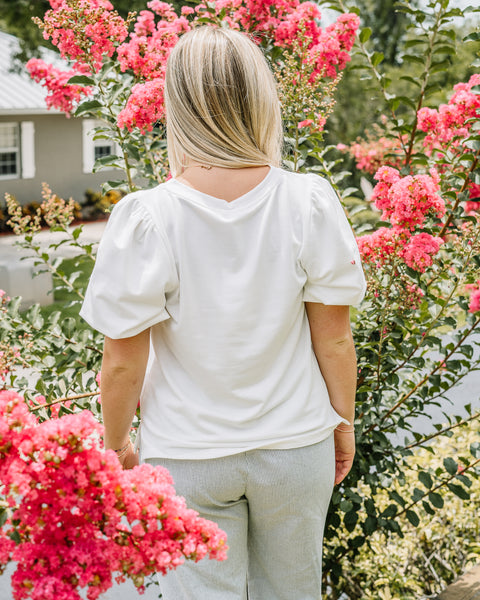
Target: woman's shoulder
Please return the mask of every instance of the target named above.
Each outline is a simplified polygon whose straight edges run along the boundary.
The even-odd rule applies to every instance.
[[[315,208],[319,210],[326,208],[338,202],[337,196],[328,180],[324,177],[314,173],[299,173],[280,169],[283,183],[288,189],[289,193],[289,197],[308,209]]]
[[[164,209],[169,197],[166,183],[162,183],[152,188],[137,190],[129,193],[120,200],[114,207],[112,213],[118,219],[135,221],[142,220],[158,224],[162,206]]]

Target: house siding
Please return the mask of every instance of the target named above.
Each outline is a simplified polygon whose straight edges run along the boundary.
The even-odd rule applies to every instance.
[[[34,146],[35,174],[33,178],[25,179],[0,179],[0,202],[4,197],[6,192],[14,195],[19,203],[24,204],[34,201],[41,202],[41,188],[42,182],[48,183],[54,193],[66,199],[72,197],[77,201],[82,201],[87,188],[100,191],[102,185],[105,181],[119,179],[119,171],[105,170],[95,174],[83,173],[82,136],[82,118],[67,118],[62,114],[22,114],[0,115],[0,123],[11,122],[20,123],[26,121],[34,122]]]

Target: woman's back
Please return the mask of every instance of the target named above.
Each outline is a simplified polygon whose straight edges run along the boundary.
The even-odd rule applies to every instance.
[[[337,199],[326,181],[316,176],[294,174],[272,167],[258,185],[230,202],[209,195],[174,179],[152,190],[136,193],[122,200],[115,209],[104,236],[82,314],[111,338],[131,336],[151,325],[153,353],[142,394],[142,445],[144,458],[159,455],[182,458],[211,458],[258,448],[294,447],[319,442],[338,423],[312,350],[304,302],[311,300],[334,304],[356,303],[363,292],[363,277],[353,236]],[[122,283],[122,303],[114,303],[116,281]],[[138,311],[139,298],[144,303]]]

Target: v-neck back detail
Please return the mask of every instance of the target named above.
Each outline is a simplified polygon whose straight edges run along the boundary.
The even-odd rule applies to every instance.
[[[177,190],[183,196],[193,201],[209,207],[227,210],[234,210],[248,206],[254,203],[263,197],[265,191],[268,191],[278,177],[278,173],[280,169],[270,166],[270,170],[260,182],[247,192],[230,201],[208,194],[175,179],[168,180],[165,185]]]

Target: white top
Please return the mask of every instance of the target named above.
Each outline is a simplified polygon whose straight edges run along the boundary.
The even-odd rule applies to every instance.
[[[358,304],[364,296],[365,282],[356,242],[339,201],[327,181],[315,175],[295,174],[272,167],[263,182],[231,203],[200,192],[174,179],[151,190],[132,193],[120,201],[113,210],[99,247],[96,262],[80,315],[94,328],[112,338],[129,337],[151,327],[151,353],[141,397],[141,458],[205,459],[229,455],[257,448],[294,448],[316,443],[326,438],[342,420],[333,409],[313,351],[304,301],[336,305]]]

